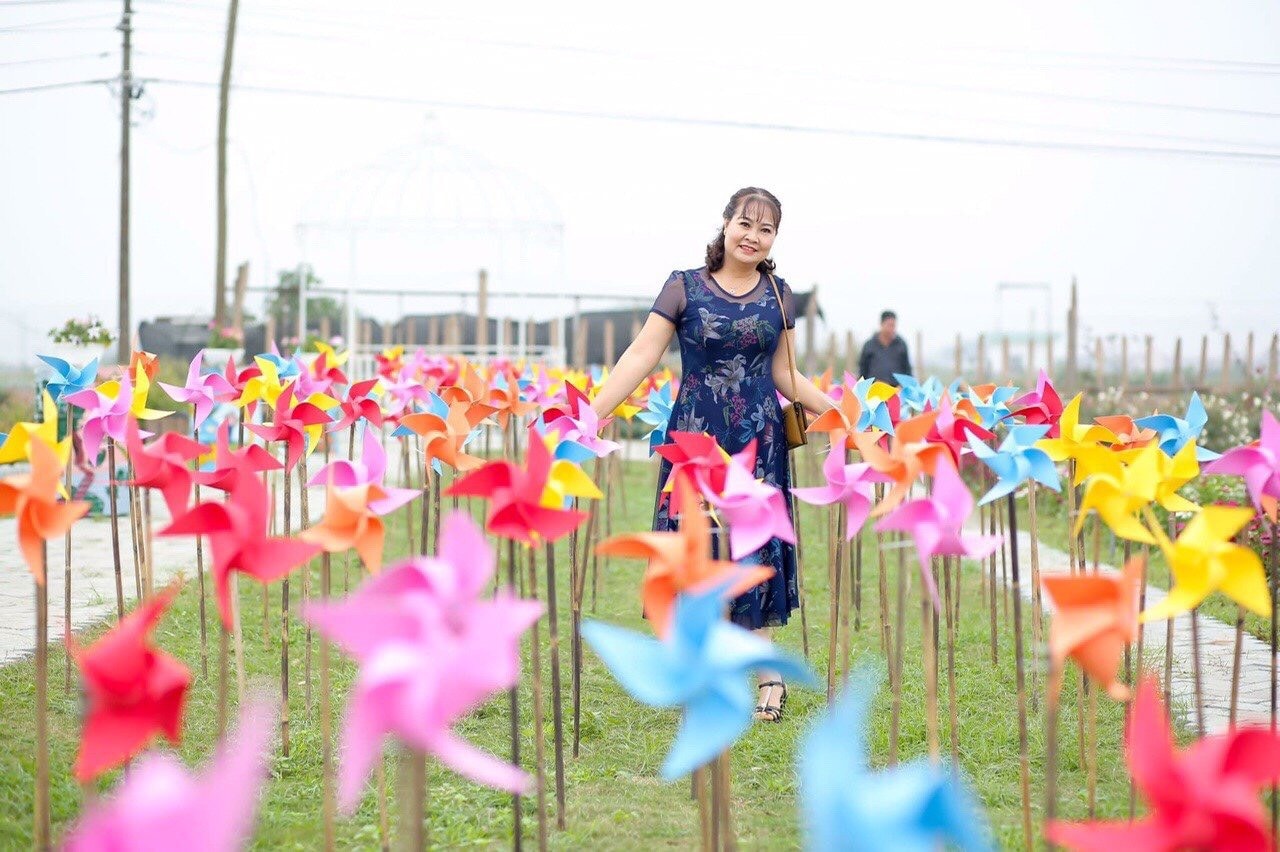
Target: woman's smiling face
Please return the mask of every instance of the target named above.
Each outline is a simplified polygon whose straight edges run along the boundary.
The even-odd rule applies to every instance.
[[[752,267],[768,257],[776,235],[776,224],[771,206],[758,197],[749,197],[743,201],[732,217],[725,222],[725,241],[726,257],[732,257],[741,264]]]

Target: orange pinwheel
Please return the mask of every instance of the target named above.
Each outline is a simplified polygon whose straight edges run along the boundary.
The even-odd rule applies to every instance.
[[[537,406],[533,403],[522,399],[518,379],[514,371],[509,369],[502,373],[495,373],[493,384],[488,390],[485,402],[493,408],[500,427],[505,430],[511,416],[520,418],[536,410]]]
[[[1089,677],[1117,700],[1127,700],[1130,691],[1116,677],[1125,647],[1136,639],[1138,628],[1138,596],[1145,561],[1142,556],[1129,559],[1120,575],[1045,575],[1041,582],[1055,609],[1048,642],[1053,667],[1050,687],[1055,697],[1061,685],[1063,666],[1068,657],[1072,658]]]
[[[434,465],[437,460],[459,471],[469,471],[482,465],[484,460],[463,452],[463,446],[471,430],[495,410],[491,405],[460,401],[449,405],[447,417],[428,412],[409,414],[401,418],[401,426],[422,437],[427,461]]]
[[[459,379],[455,384],[440,388],[438,395],[452,407],[456,403],[462,402],[473,403],[484,401],[488,395],[488,382],[478,373],[470,362],[465,362],[463,366]]]
[[[1124,453],[1138,450],[1156,441],[1158,436],[1154,429],[1139,427],[1129,415],[1103,415],[1094,418],[1096,423],[1109,431],[1112,437],[1110,448],[1113,452]]]
[[[846,384],[837,405],[818,416],[808,427],[806,431],[812,433],[830,433],[843,432],[845,436],[845,447],[850,450],[857,448],[851,433],[861,418],[862,409],[851,384]]]
[[[82,501],[58,502],[63,467],[53,448],[39,438],[30,441],[28,447],[31,463],[31,472],[0,479],[0,515],[14,515],[17,519],[19,548],[38,585],[45,583],[45,554],[44,541],[65,534],[72,524],[87,513],[90,504]]]
[[[677,478],[672,509],[688,507],[688,511],[681,511],[679,529],[675,532],[645,532],[616,536],[598,544],[596,552],[603,555],[648,559],[649,563],[642,582],[643,610],[659,636],[665,635],[671,620],[677,595],[683,592],[702,590],[732,579],[724,593],[728,596],[736,596],[766,581],[774,572],[769,566],[740,566],[734,562],[711,559],[711,524],[701,509],[697,494],[688,474],[681,473]]]
[[[328,553],[339,553],[354,548],[370,573],[379,573],[381,566],[384,546],[385,530],[382,520],[370,507],[370,503],[383,499],[387,495],[379,486],[371,483],[350,487],[339,487],[329,484],[326,490],[326,507],[324,516],[319,523],[299,533],[299,538],[319,546]]]
[[[949,455],[947,448],[939,444],[929,444],[926,439],[938,416],[938,410],[931,410],[898,423],[894,434],[889,437],[889,450],[879,444],[879,435],[857,432],[852,437],[864,459],[875,471],[891,478],[893,486],[881,502],[871,513],[871,517],[879,517],[891,511],[901,503],[913,482],[922,474],[932,475],[939,458]]]

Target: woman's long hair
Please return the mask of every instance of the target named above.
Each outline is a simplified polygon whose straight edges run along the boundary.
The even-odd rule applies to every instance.
[[[758,219],[766,212],[772,214],[775,230],[780,226],[782,212],[780,203],[774,195],[765,189],[757,187],[745,187],[734,193],[725,208],[721,218],[728,220],[735,216],[741,206],[743,215]],[[706,247],[706,266],[710,272],[718,271],[723,267],[726,253],[725,238],[724,227]],[[770,258],[764,258],[757,265],[757,269],[764,273],[775,273],[776,265]]]

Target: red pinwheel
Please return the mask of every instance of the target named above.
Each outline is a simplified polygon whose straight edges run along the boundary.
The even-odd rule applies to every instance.
[[[192,675],[184,664],[149,642],[149,636],[176,594],[175,586],[139,606],[90,647],[80,650],[69,633],[65,640],[82,673],[87,707],[79,752],[74,767],[75,777],[84,783],[125,762],[141,750],[159,733],[176,745],[180,740],[184,705]]]
[[[1176,749],[1167,715],[1162,705],[1154,678],[1146,678],[1141,686],[1126,729],[1127,760],[1134,782],[1150,806],[1150,813],[1141,820],[1109,823],[1097,821],[1077,824],[1050,822],[1045,835],[1052,842],[1080,850],[1144,849],[1149,850],[1204,849],[1267,850],[1273,848],[1268,817],[1259,797],[1259,790],[1280,778],[1280,737],[1263,728],[1236,728],[1221,735],[1203,738],[1180,752]]]
[[[276,403],[275,422],[266,424],[248,424],[248,428],[265,441],[280,441],[286,444],[285,469],[293,469],[308,447],[308,429],[333,423],[328,413],[310,402],[296,402],[294,386],[291,382],[281,393]]]
[[[937,417],[925,437],[927,443],[944,446],[950,454],[955,469],[960,470],[962,448],[968,447],[968,435],[973,435],[983,442],[994,440],[994,434],[972,420],[955,416],[948,392],[944,392],[939,404]]]
[[[1027,425],[1048,425],[1049,429],[1045,437],[1052,438],[1060,437],[1059,422],[1064,406],[1045,371],[1040,370],[1036,390],[1027,393],[1009,403],[1010,415],[1023,418]]]
[[[185,435],[175,432],[166,432],[145,446],[135,419],[130,418],[126,427],[126,447],[136,475],[129,484],[160,490],[172,518],[177,517],[186,510],[194,474],[188,465],[203,453],[205,446]]]
[[[370,395],[380,380],[376,378],[355,383],[349,387],[345,398],[341,403],[341,416],[332,428],[339,430],[349,427],[360,420],[365,420],[375,427],[381,427],[383,423],[383,415],[381,407]]]
[[[345,373],[340,369],[339,362],[346,357],[339,359],[331,357],[331,353],[336,354],[332,348],[326,346],[310,366],[309,372],[315,379],[327,382],[333,385],[348,385],[348,379]]]
[[[207,535],[210,540],[214,562],[213,573],[219,609],[225,628],[231,629],[230,571],[240,571],[266,584],[282,578],[322,550],[318,545],[293,539],[267,537],[269,498],[265,485],[255,475],[235,476],[226,502],[201,502],[157,534],[163,536],[188,535]]]
[[[444,493],[448,495],[482,497],[491,501],[486,527],[491,533],[528,544],[555,541],[572,531],[587,517],[586,513],[547,505],[543,498],[551,473],[552,457],[542,437],[531,426],[524,468],[506,460],[491,461],[459,478]]]
[[[229,421],[224,420],[218,430],[215,448],[215,471],[194,472],[194,479],[199,484],[226,492],[232,491],[241,474],[253,475],[263,471],[282,469],[282,464],[260,445],[251,444],[237,450],[231,450],[229,440]]]
[[[668,435],[673,442],[655,447],[655,452],[671,464],[671,470],[663,490],[669,493],[671,485],[681,471],[688,474],[701,492],[719,494],[723,492],[728,471],[729,457],[712,436],[705,433],[671,431]]]

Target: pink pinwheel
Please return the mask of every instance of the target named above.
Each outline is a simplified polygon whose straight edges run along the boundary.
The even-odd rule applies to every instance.
[[[253,443],[236,450],[230,449],[229,434],[230,422],[225,420],[219,425],[215,447],[215,471],[198,471],[193,474],[194,480],[202,485],[226,492],[231,491],[242,474],[251,475],[264,471],[282,469],[282,464],[264,448]]]
[[[379,378],[354,383],[348,388],[346,397],[341,403],[341,416],[334,426],[334,430],[346,429],[362,419],[375,427],[381,427],[383,423],[383,413],[378,401],[372,398],[371,394],[378,385]]]
[[[518,792],[528,789],[529,778],[523,771],[473,746],[452,730],[459,721],[491,697],[519,681],[519,637],[543,614],[539,602],[520,600],[505,590],[490,599],[482,597],[496,567],[493,552],[475,524],[464,513],[454,513],[443,522],[438,556],[408,560],[369,581],[341,602],[313,603],[305,608],[304,617],[318,630],[354,657],[361,667],[347,710],[338,787],[340,807],[349,812],[358,803],[360,791],[385,737],[391,735],[436,758],[469,779],[500,789]]]
[[[162,382],[158,383],[173,400],[194,405],[194,426],[203,423],[207,418],[216,402],[231,398],[237,393],[225,377],[218,373],[202,374],[203,350],[191,361],[185,385],[180,387]]]
[[[310,451],[313,439],[309,433],[318,433],[320,428],[333,422],[328,413],[309,401],[295,402],[295,383],[289,383],[281,393],[277,401],[274,423],[264,424],[246,424],[249,429],[265,441],[280,441],[286,444],[285,469],[293,469],[304,453]]]
[[[544,414],[547,429],[559,432],[561,440],[571,440],[581,445],[598,457],[603,457],[620,449],[621,445],[616,442],[603,439],[598,436],[602,425],[591,406],[588,397],[573,384],[565,384],[569,410],[549,411]]]
[[[177,848],[192,852],[229,852],[244,848],[251,836],[259,795],[269,771],[269,748],[278,711],[271,700],[263,698],[244,705],[236,732],[224,739],[215,755],[197,775],[190,772],[171,754],[156,752],[145,755],[132,766],[109,800],[94,804],[68,835],[63,848],[66,852],[108,852],[125,849],[137,852],[166,852]]]
[[[951,404],[949,393],[944,391],[939,403],[937,417],[925,438],[928,443],[944,446],[951,455],[953,465],[959,470],[961,463],[962,450],[968,446],[968,436],[972,435],[982,442],[994,440],[994,434],[972,420],[962,417],[956,417]]]
[[[930,558],[939,555],[953,555],[979,559],[992,553],[1000,544],[1000,537],[964,533],[963,528],[974,508],[973,498],[957,472],[949,464],[938,464],[934,477],[932,493],[928,498],[906,502],[880,521],[875,528],[879,531],[900,531],[910,533],[914,540],[924,580],[936,605],[937,592],[929,565]]]
[[[1205,737],[1179,751],[1154,677],[1143,679],[1125,731],[1126,757],[1135,786],[1149,806],[1149,814],[1138,820],[1078,823],[1051,822],[1046,825],[1045,837],[1053,843],[1077,850],[1216,850],[1269,850],[1274,847],[1267,815],[1259,794],[1262,789],[1280,779],[1280,737],[1263,727],[1234,728],[1221,735]]]
[[[1036,390],[1027,393],[1009,403],[1011,416],[1022,417],[1027,425],[1046,425],[1050,427],[1045,437],[1060,438],[1059,422],[1064,406],[1045,371],[1040,370]]]
[[[1242,476],[1251,499],[1257,509],[1266,512],[1273,522],[1277,521],[1277,505],[1280,500],[1280,423],[1270,411],[1264,411],[1262,415],[1260,439],[1252,444],[1231,449],[1203,468],[1205,473]]]
[[[839,501],[846,509],[846,538],[851,540],[863,526],[870,512],[874,500],[872,484],[886,479],[873,471],[868,463],[846,464],[845,439],[839,435],[834,435],[831,449],[823,465],[823,472],[827,482],[825,486],[791,488],[791,493],[803,502],[813,505],[830,505]]]
[[[369,509],[376,515],[383,516],[408,503],[421,493],[417,489],[391,488],[382,485],[386,466],[386,456],[379,440],[372,430],[366,429],[364,433],[362,455],[359,461],[336,460],[321,468],[308,484],[315,487],[330,484],[343,489],[363,485],[378,485],[383,496],[369,501]]]
[[[665,492],[669,492],[679,472],[683,471],[690,475],[700,491],[719,494],[724,490],[729,458],[713,437],[705,433],[670,431],[668,435],[672,442],[654,448],[655,452],[671,464],[671,470],[663,487]]]
[[[112,399],[95,389],[87,389],[68,396],[66,401],[85,410],[82,426],[82,436],[86,457],[92,461],[97,459],[104,438],[110,438],[124,444],[126,437],[126,427],[129,420],[132,400],[132,383],[127,372],[120,380],[116,396]]]
[[[775,537],[791,544],[795,544],[795,534],[785,499],[779,489],[755,478],[754,473],[756,450],[756,442],[754,438],[744,450],[730,458],[723,491],[718,494],[706,489],[702,491],[703,496],[719,513],[728,526],[730,553],[732,559],[739,560],[760,549]]]
[[[232,570],[245,573],[265,584],[284,577],[318,553],[321,548],[317,545],[294,539],[268,537],[269,498],[265,485],[256,477],[239,471],[231,484],[226,502],[207,501],[198,504],[156,534],[161,536],[206,535],[210,540],[214,564],[213,575],[220,614],[227,631],[232,630],[230,579]]]
[[[157,489],[161,492],[171,516],[176,518],[186,510],[194,473],[189,466],[190,462],[199,458],[206,447],[193,439],[177,432],[166,432],[148,445],[144,445],[136,421],[130,418],[126,432],[126,447],[135,472],[134,479],[128,484]]]

